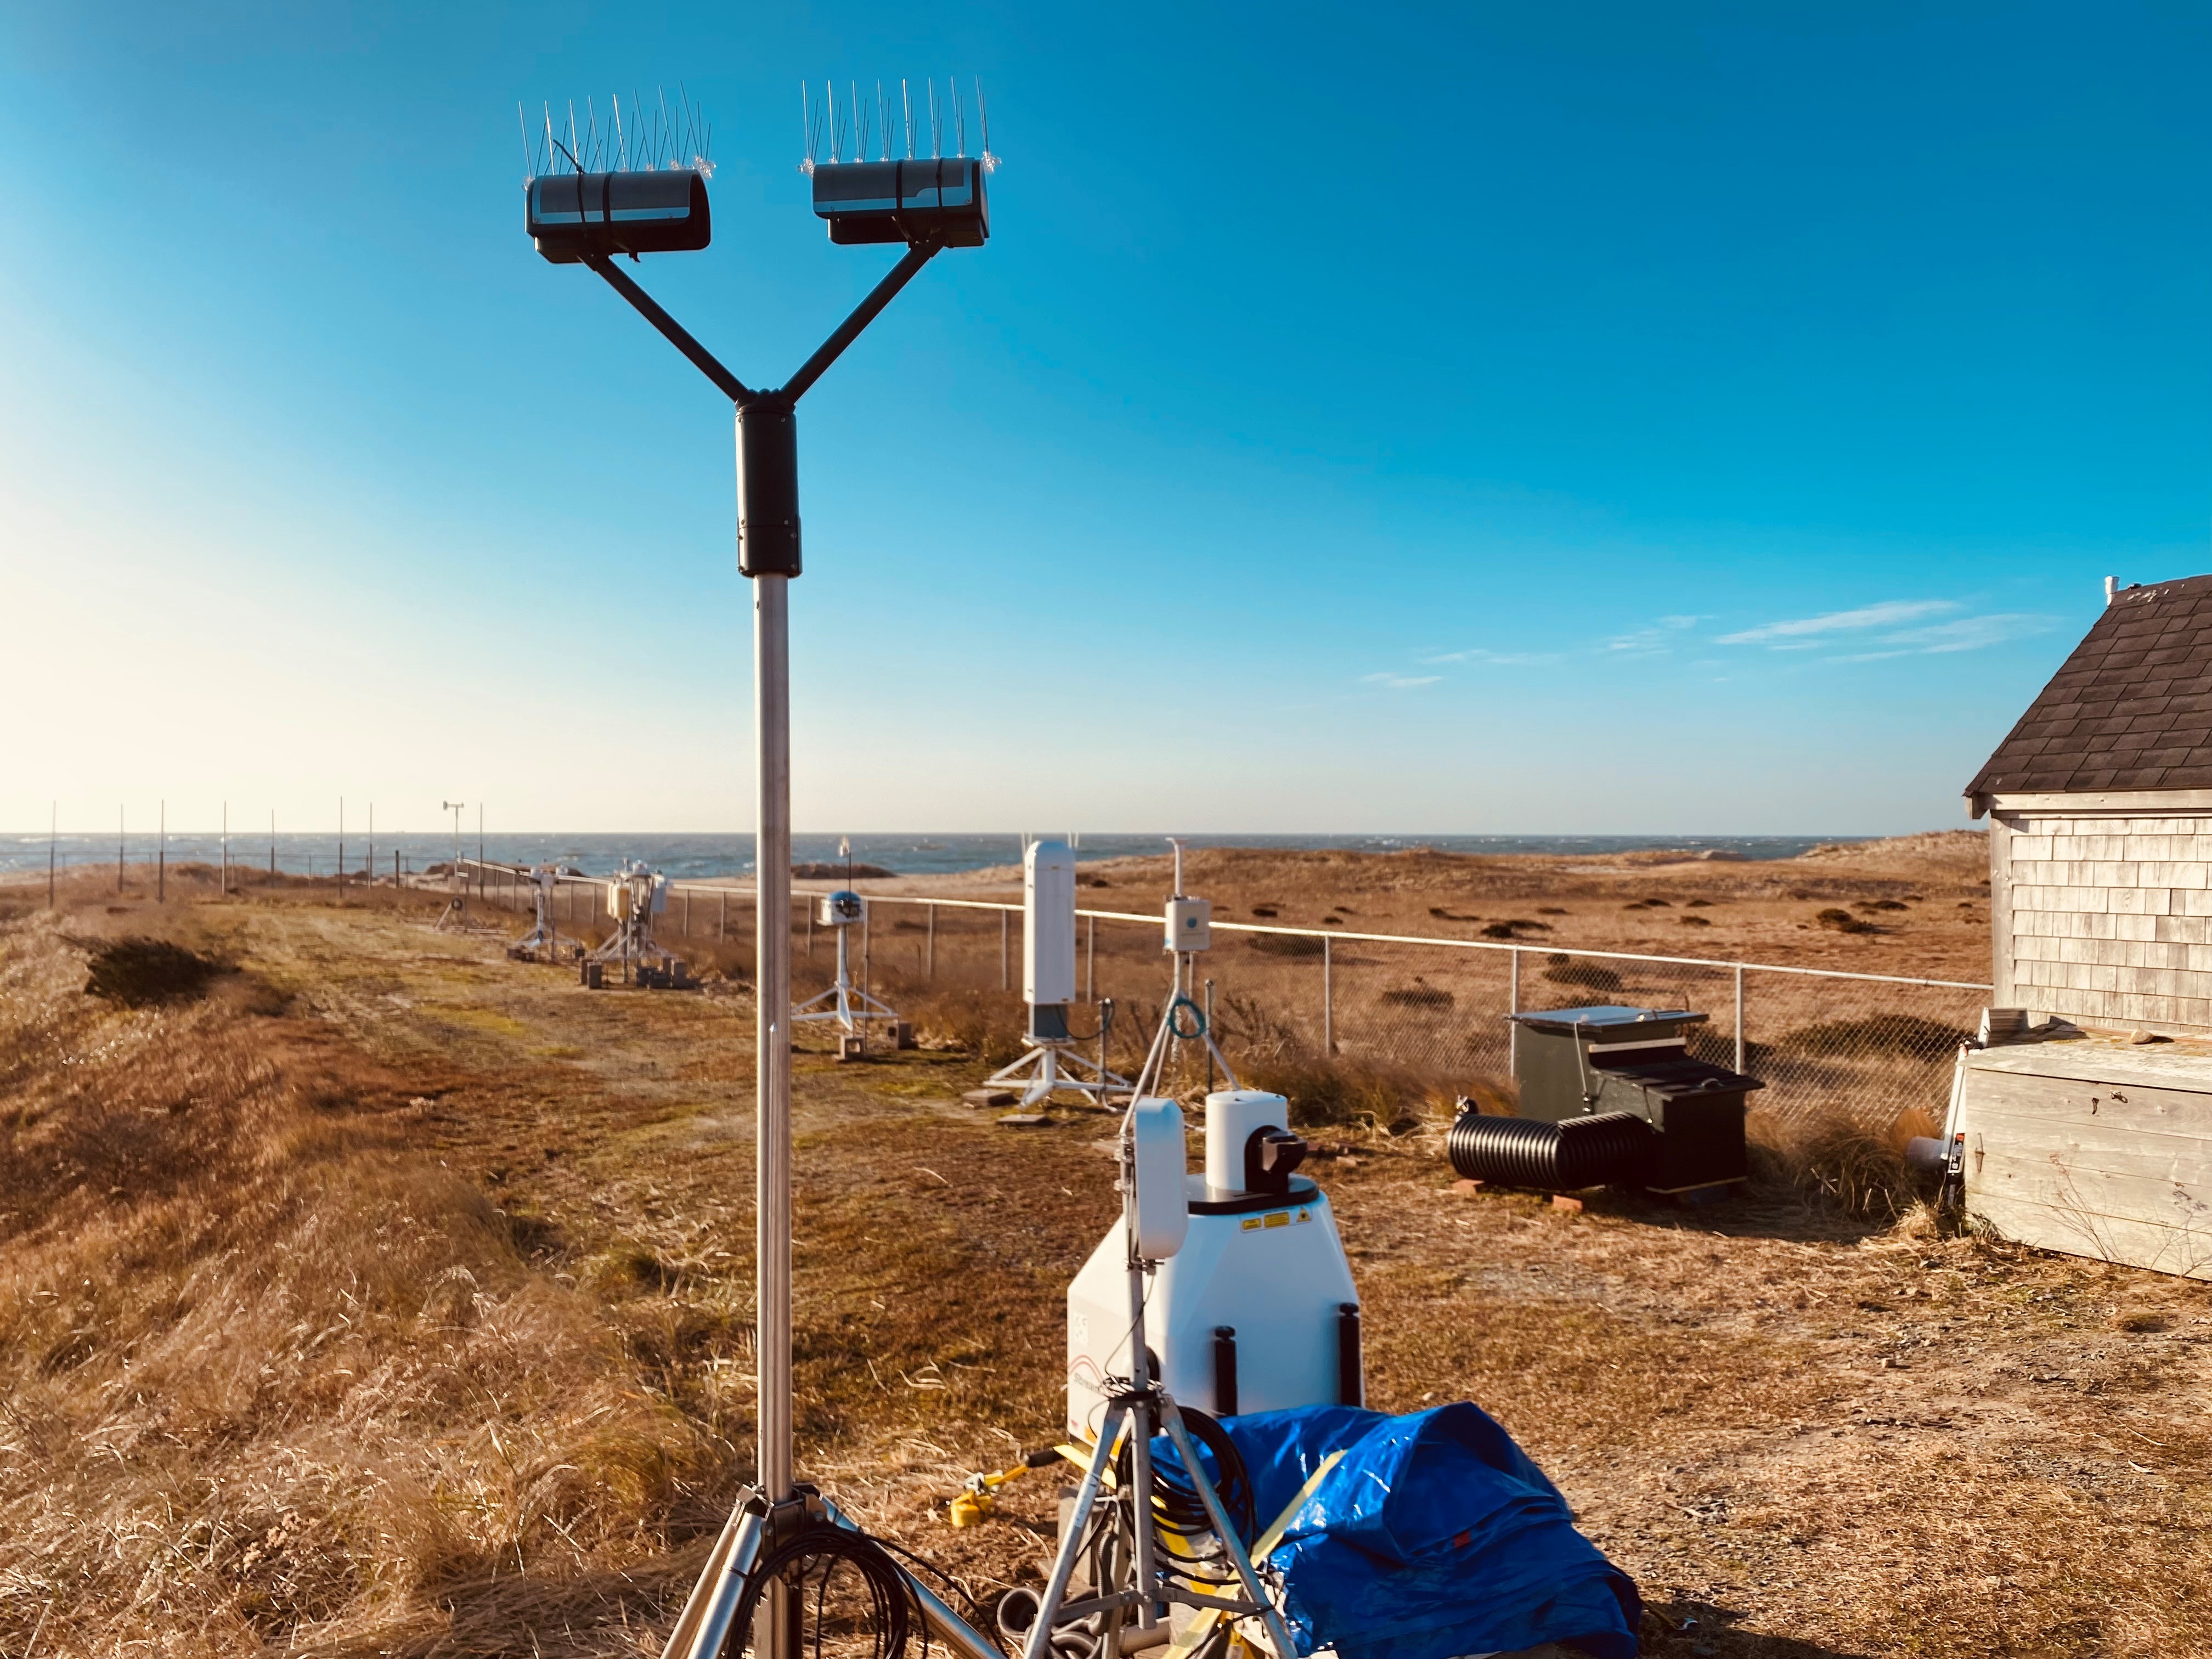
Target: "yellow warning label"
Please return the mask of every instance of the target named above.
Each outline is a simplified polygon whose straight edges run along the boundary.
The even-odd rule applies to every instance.
[[[1274,1212],[1267,1214],[1264,1218],[1264,1227],[1273,1228],[1289,1224],[1291,1218],[1287,1212]]]
[[[1241,1224],[1241,1229],[1244,1231],[1259,1230],[1262,1224],[1261,1217],[1250,1217],[1243,1219]]]

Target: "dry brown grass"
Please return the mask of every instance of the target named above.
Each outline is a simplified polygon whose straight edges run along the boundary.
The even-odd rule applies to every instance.
[[[568,972],[501,960],[498,931],[462,939],[304,886],[223,905],[82,900],[58,926],[17,903],[0,935],[0,1651],[54,1654],[270,1652],[614,1656],[654,1652],[730,1488],[750,1466],[750,1004],[744,996],[581,992]],[[1647,1651],[1778,1659],[1883,1655],[2156,1656],[2212,1651],[2212,1290],[1940,1231],[1888,1182],[1887,1145],[1799,1140],[1762,1154],[1768,1178],[1737,1204],[1684,1211],[1611,1194],[1569,1216],[1531,1197],[1455,1191],[1437,1145],[1451,1103],[1352,1060],[1326,1066],[1284,1049],[1247,1069],[1333,1116],[1314,1170],[1333,1196],[1368,1310],[1371,1397],[1389,1410],[1471,1396],[1504,1419],[1656,1604]],[[1103,1228],[1114,1200],[1097,1116],[1021,1133],[957,1105],[1013,1012],[981,997],[963,1046],[838,1066],[810,1041],[797,1057],[801,1464],[868,1518],[988,1586],[1033,1577],[1053,1503],[1049,1484],[1021,1482],[989,1525],[953,1533],[937,1506],[967,1468],[1000,1466],[1057,1422],[1062,1286]],[[90,957],[82,940],[155,937],[226,965],[198,1000],[131,1007],[83,994]]]
[[[38,1628],[41,1653],[240,1652],[308,1636],[319,1649],[405,1649],[452,1620],[439,1609],[520,1570],[562,1582],[659,1545],[686,1479],[714,1480],[713,1424],[689,1421],[635,1390],[618,1343],[579,1297],[526,1266],[509,1221],[477,1186],[408,1146],[402,1082],[356,1052],[265,1012],[266,990],[132,1008],[83,995],[88,952],[43,918],[9,927],[0,958],[0,1059],[9,1155],[0,1170],[0,1631],[19,1653]]]

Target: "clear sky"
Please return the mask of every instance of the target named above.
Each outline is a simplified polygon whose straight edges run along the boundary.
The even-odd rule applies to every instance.
[[[309,828],[343,793],[392,828],[434,828],[442,796],[483,801],[510,828],[749,829],[750,617],[733,558],[731,416],[714,390],[587,272],[538,260],[522,234],[516,106],[684,84],[714,118],[715,246],[645,262],[636,275],[753,384],[780,382],[891,261],[884,249],[833,249],[806,207],[798,82],[980,76],[991,103],[994,242],[934,263],[801,405],[807,573],[793,589],[798,821],[803,828],[1878,833],[1964,822],[1957,792],[2097,611],[2104,575],[2147,581],[2212,570],[2212,13],[2197,5],[1530,3],[1445,6],[325,4],[195,3],[0,7],[0,141],[10,160],[0,304],[0,617],[11,693],[0,756],[0,829],[150,822],[212,826],[222,805]]]

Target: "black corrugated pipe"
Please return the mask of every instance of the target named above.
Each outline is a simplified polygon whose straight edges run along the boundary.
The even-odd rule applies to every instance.
[[[1596,1185],[1640,1183],[1653,1150],[1654,1132],[1644,1120],[1627,1113],[1608,1113],[1576,1118],[1561,1122],[1483,1115],[1470,1110],[1462,1115],[1448,1133],[1447,1149],[1454,1169],[1462,1177],[1517,1187],[1565,1192]]]

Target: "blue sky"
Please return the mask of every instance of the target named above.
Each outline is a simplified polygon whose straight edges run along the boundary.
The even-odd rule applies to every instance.
[[[16,685],[0,826],[136,822],[324,817],[342,793],[396,828],[434,828],[442,796],[484,800],[511,828],[750,828],[750,621],[733,557],[730,416],[710,387],[587,273],[539,261],[521,233],[516,105],[685,85],[714,118],[715,247],[646,262],[638,276],[754,384],[782,380],[890,260],[826,243],[799,177],[799,82],[980,75],[992,109],[994,242],[937,260],[801,405],[808,573],[794,589],[797,818],[805,828],[1876,833],[1963,822],[1957,791],[2097,611],[2103,575],[2148,581],[2212,569],[2210,16],[2200,6],[1528,4],[1460,7],[319,6],[210,2],[0,9],[0,134],[11,157],[11,258],[0,266],[0,602]]]

